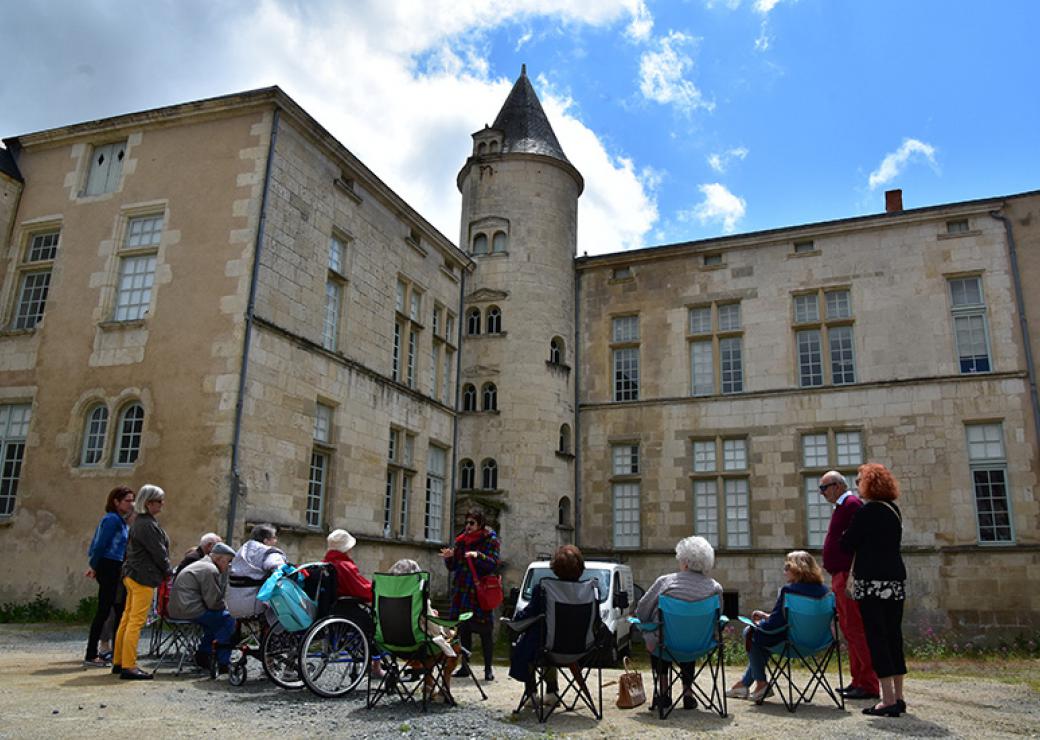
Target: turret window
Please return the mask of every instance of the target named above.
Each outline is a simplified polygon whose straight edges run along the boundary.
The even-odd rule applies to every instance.
[[[497,463],[492,459],[485,459],[482,463],[481,469],[482,475],[482,488],[486,490],[494,490],[498,488],[498,478]]]
[[[476,390],[472,384],[467,384],[463,386],[462,393],[462,403],[463,411],[477,411]]]
[[[564,344],[562,339],[558,337],[554,337],[550,342],[550,347],[549,362],[552,364],[563,364]]]
[[[488,253],[488,236],[482,233],[476,235],[473,240],[473,246],[472,253],[479,255]]]
[[[499,334],[502,330],[502,318],[501,309],[495,306],[493,306],[487,309],[486,318],[486,333],[491,334]]]
[[[503,253],[507,251],[507,237],[505,233],[501,231],[499,231],[494,234],[492,242],[492,251],[495,253]]]
[[[497,411],[497,387],[492,383],[486,383],[482,389],[483,411]]]
[[[571,433],[569,425],[564,424],[560,427],[559,436],[559,442],[558,451],[562,453],[571,453],[571,443],[570,441]]]
[[[465,490],[470,490],[475,488],[475,467],[472,461],[468,459],[463,459],[460,464],[460,481],[459,488]]]
[[[472,335],[479,335],[481,332],[481,314],[479,308],[472,308],[466,312],[466,320],[467,334]]]

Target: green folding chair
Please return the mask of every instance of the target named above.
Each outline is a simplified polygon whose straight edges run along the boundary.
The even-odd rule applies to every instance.
[[[381,662],[384,675],[374,680],[369,670],[366,704],[370,709],[385,697],[395,696],[407,704],[420,705],[424,713],[432,694],[439,689],[449,706],[456,703],[445,680],[446,656],[426,633],[423,626],[426,621],[448,628],[456,628],[460,622],[471,618],[471,613],[462,613],[457,621],[427,615],[430,575],[427,571],[397,575],[378,573],[373,576],[373,595],[376,647],[382,655]],[[468,666],[466,653],[461,651],[460,658],[463,668]],[[485,700],[486,695],[473,675],[473,680]]]

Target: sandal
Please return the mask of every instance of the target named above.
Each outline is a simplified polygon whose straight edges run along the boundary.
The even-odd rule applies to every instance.
[[[100,656],[93,659],[83,661],[83,666],[91,668],[106,668],[110,667],[110,663],[102,657]]]

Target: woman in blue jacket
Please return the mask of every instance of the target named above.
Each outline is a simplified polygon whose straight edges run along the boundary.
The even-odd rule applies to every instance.
[[[756,628],[748,627],[745,633],[748,649],[749,665],[743,677],[726,692],[727,697],[746,699],[759,703],[768,695],[765,668],[769,653],[769,648],[785,640],[786,621],[783,609],[784,594],[789,593],[816,598],[823,598],[829,591],[823,584],[822,571],[812,556],[804,551],[793,551],[786,556],[784,566],[785,585],[781,588],[771,613],[755,610],[752,615]]]
[[[89,567],[84,575],[96,579],[98,584],[98,604],[96,613],[90,629],[84,665],[90,667],[107,667],[109,663],[98,655],[98,642],[105,622],[116,601],[116,594],[128,538],[128,527],[126,520],[133,508],[135,497],[134,490],[122,485],[113,489],[108,495],[105,508],[106,513],[97,526],[88,553]],[[117,625],[121,615],[116,613],[115,620]]]

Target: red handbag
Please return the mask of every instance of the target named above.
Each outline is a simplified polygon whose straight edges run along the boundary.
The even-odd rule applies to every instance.
[[[478,576],[471,558],[465,558],[471,571],[476,589],[478,603],[481,609],[487,611],[493,611],[504,599],[501,576],[497,575]]]

